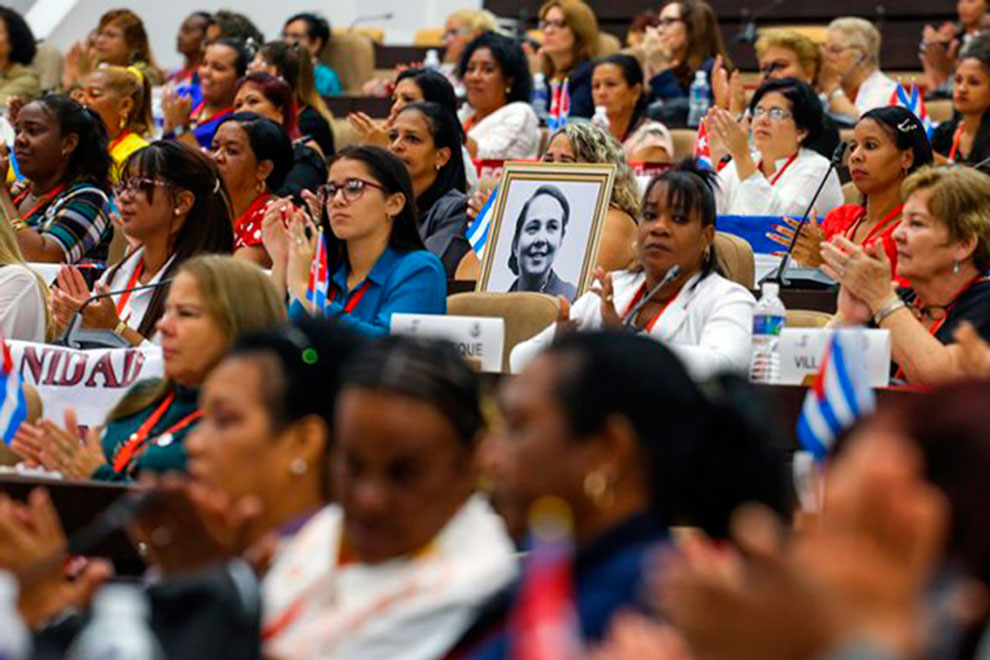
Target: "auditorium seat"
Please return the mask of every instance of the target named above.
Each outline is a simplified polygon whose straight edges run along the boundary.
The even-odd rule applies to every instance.
[[[445,28],[442,27],[438,28],[427,28],[418,30],[415,34],[413,42],[415,46],[433,48],[440,48],[444,47]]]
[[[601,32],[599,36],[599,56],[605,56],[617,53],[622,50],[622,43],[619,38],[609,33]]]
[[[716,232],[715,239],[715,248],[719,267],[724,277],[749,289],[753,289],[755,285],[755,260],[752,248],[746,240],[738,236],[723,232]]]
[[[758,34],[762,36],[765,31],[773,29],[787,29],[798,33],[817,44],[825,44],[828,25],[773,25],[767,27],[758,29]]]
[[[356,26],[351,28],[343,27],[334,27],[332,31],[332,37],[331,41],[339,36],[349,34],[355,34],[363,36],[371,40],[374,44],[384,44],[384,28],[365,26]]]
[[[697,138],[697,132],[695,129],[683,128],[675,128],[670,130],[672,140],[674,147],[674,161],[676,162],[688,157],[694,155]]]
[[[40,88],[43,94],[56,89],[61,85],[64,61],[63,56],[59,50],[49,45],[42,43],[37,46],[36,54],[31,65],[38,71]]]
[[[341,150],[356,143],[356,135],[354,130],[349,121],[345,118],[338,118],[334,117],[331,123],[334,139],[334,146],[337,151]]]
[[[375,54],[372,39],[357,32],[343,32],[339,33],[335,31],[334,35],[320,57],[321,61],[331,67],[338,75],[344,94],[358,95],[362,93],[362,85],[373,77],[375,69]]]
[[[831,319],[831,315],[821,311],[794,309],[786,311],[786,326],[793,328],[822,328],[826,326]]]
[[[509,373],[509,357],[513,348],[519,343],[532,337],[558,319],[560,303],[556,297],[534,292],[488,293],[472,292],[456,294],[448,297],[447,304],[447,314],[455,316],[473,316],[503,318],[505,325],[505,335],[502,371]]]
[[[938,100],[926,101],[926,107],[931,121],[935,123],[939,123],[951,120],[954,112],[951,99],[936,99]]]

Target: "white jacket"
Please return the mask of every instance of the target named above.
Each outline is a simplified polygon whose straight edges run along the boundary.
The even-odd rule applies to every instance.
[[[735,164],[731,162],[719,172],[719,188],[716,194],[717,207],[719,215],[754,215],[759,216],[802,215],[810,202],[822,178],[829,167],[829,160],[816,152],[802,148],[795,159],[781,174],[773,185],[759,170],[743,181],[739,180]],[[814,206],[814,215],[823,216],[833,209],[845,203],[840,182],[834,170],[829,176],[825,185]],[[778,173],[784,167],[788,158],[777,160],[776,167]]]
[[[747,289],[713,272],[699,281],[700,273],[691,278],[667,307],[647,335],[667,345],[681,360],[692,377],[699,379],[724,371],[744,372],[748,369],[751,351],[754,298]],[[621,316],[627,311],[633,298],[646,280],[643,272],[617,271],[612,274],[615,307]],[[597,294],[589,292],[574,302],[570,317],[577,321],[579,329],[589,331],[602,329],[601,300]],[[543,348],[553,341],[557,324],[551,324],[548,328],[514,348],[510,356],[511,371],[516,373]]]
[[[505,105],[483,119],[469,129],[468,134],[477,144],[477,158],[509,160],[514,159],[533,159],[539,156],[540,136],[539,119],[531,106],[528,102],[517,101]]]

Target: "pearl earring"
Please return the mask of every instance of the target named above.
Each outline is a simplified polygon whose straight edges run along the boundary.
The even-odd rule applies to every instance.
[[[290,467],[290,472],[296,476],[300,476],[306,473],[308,468],[307,464],[305,460],[301,458],[296,458],[291,462]]]
[[[958,274],[960,271],[960,265],[958,260],[954,260],[952,270],[953,274]]]

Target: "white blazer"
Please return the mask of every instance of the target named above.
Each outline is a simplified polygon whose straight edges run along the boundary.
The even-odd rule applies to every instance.
[[[743,181],[740,182],[734,161],[729,163],[719,173],[719,189],[716,195],[717,207],[719,215],[755,215],[759,216],[800,215],[804,213],[829,165],[829,160],[816,152],[802,148],[793,162],[784,170],[773,185],[759,170]],[[845,203],[840,182],[836,173],[832,170],[814,206],[815,215],[823,216],[833,209]],[[777,173],[788,162],[788,158],[776,161]]]
[[[699,281],[700,273],[693,276],[671,302],[648,333],[650,337],[667,345],[681,360],[692,377],[701,379],[723,371],[744,372],[748,370],[752,345],[752,328],[755,299],[747,289],[713,272]],[[612,274],[615,307],[621,316],[628,310],[635,295],[646,280],[643,272],[617,271]],[[579,330],[590,331],[602,329],[601,300],[597,294],[589,292],[574,302],[570,318],[577,321]],[[518,373],[527,362],[553,341],[556,329],[555,322],[532,338],[517,345],[510,354],[510,366],[513,373]]]
[[[539,156],[540,136],[539,120],[531,105],[527,102],[517,101],[506,105],[489,115],[470,128],[467,135],[477,143],[477,159],[533,159]]]

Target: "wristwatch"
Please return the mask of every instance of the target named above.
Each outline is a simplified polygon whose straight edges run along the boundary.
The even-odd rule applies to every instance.
[[[116,334],[123,337],[125,332],[129,327],[123,320],[119,320],[113,331]]]

